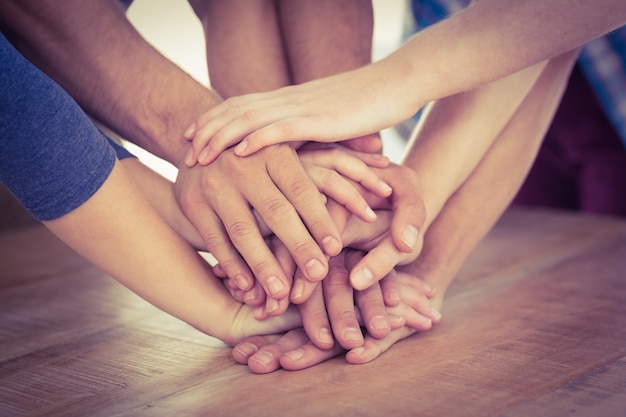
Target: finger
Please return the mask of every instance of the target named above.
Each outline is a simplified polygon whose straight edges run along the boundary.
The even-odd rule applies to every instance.
[[[380,285],[375,284],[364,290],[355,291],[355,300],[360,311],[364,325],[371,336],[378,339],[386,337],[391,330],[391,325],[384,302]]]
[[[324,297],[321,284],[317,283],[315,289],[307,301],[302,304],[298,305],[298,309],[302,318],[304,330],[314,345],[321,349],[329,349],[334,346],[334,341],[329,320],[327,315]]]
[[[392,307],[399,305],[401,301],[400,292],[400,284],[396,278],[395,280],[396,271],[392,270],[389,274],[380,281],[381,288],[385,305]]]
[[[271,178],[284,195],[282,199],[277,196],[265,197],[265,201],[261,203],[262,211],[253,201],[253,204],[261,216],[279,238],[287,247],[298,265],[303,271],[308,279],[316,281],[323,278],[327,272],[327,262],[319,248],[323,247],[327,255],[334,256],[341,251],[340,235],[324,203],[320,197],[319,191],[302,166],[294,150],[287,146],[283,146],[279,148],[273,148],[268,152],[267,169]],[[312,235],[315,241],[310,240]]]
[[[252,288],[250,290],[244,291],[244,302],[246,305],[258,307],[264,305],[266,300],[266,293],[259,283],[255,281]]]
[[[296,267],[290,254],[285,246],[274,236],[269,239],[270,249],[275,256],[281,268],[284,272],[287,279],[289,288],[292,288],[293,277],[295,273]],[[277,316],[285,312],[289,304],[289,298],[285,297],[281,299],[268,298],[266,302],[266,313],[270,316]]]
[[[301,370],[318,364],[339,355],[346,351],[341,345],[335,344],[331,349],[321,349],[313,344],[309,343],[299,347],[299,348],[285,352],[280,358],[280,365],[287,370]]]
[[[273,343],[266,344],[258,349],[258,351],[250,356],[247,363],[250,370],[255,373],[262,374],[275,371],[281,367],[280,358],[284,353],[297,348],[308,342],[308,338],[305,332],[299,328],[288,332]]]
[[[262,117],[267,121],[273,119],[277,120],[257,129],[243,129],[241,130],[251,132],[235,147],[234,152],[238,155],[243,157],[248,156],[267,146],[280,143],[310,140],[311,136],[318,139],[316,140],[335,141],[340,137],[329,137],[323,129],[320,129],[319,118],[297,116],[289,117],[285,117],[279,114],[284,108],[284,106],[278,106],[275,108],[270,107],[263,109],[265,112]],[[233,133],[229,132],[222,141],[228,141]],[[235,120],[236,124],[240,120]],[[217,138],[221,132],[218,132]]]
[[[312,164],[336,171],[348,178],[360,184],[366,189],[382,197],[388,197],[391,193],[391,188],[386,182],[382,181],[378,175],[369,165],[370,164],[378,168],[384,168],[390,165],[387,157],[377,154],[368,154],[349,150],[336,146],[326,146],[328,147],[322,149],[303,152],[300,155],[302,159]]]
[[[361,364],[369,362],[375,359],[387,350],[398,341],[403,339],[416,332],[415,330],[404,326],[403,328],[392,331],[389,335],[383,339],[376,339],[371,337],[367,337],[363,345],[351,350],[346,353],[346,359],[349,363],[356,364]]]
[[[396,327],[399,327],[397,317],[391,317],[387,314],[387,310],[383,300],[382,290],[377,283],[364,290],[358,291],[354,291],[355,295],[354,297],[360,314],[360,321],[366,328],[371,336],[377,338],[382,338],[387,336],[391,330],[392,326],[391,324],[392,320],[396,322]],[[348,270],[352,270],[364,256],[363,252],[351,250],[346,252],[345,265]]]
[[[432,328],[433,322],[431,318],[427,316],[422,314],[418,311],[403,303],[396,307],[387,308],[389,312],[396,315],[401,315],[405,320],[406,326],[413,328],[419,331],[426,331]]]
[[[353,150],[369,153],[375,154],[376,153],[381,153],[383,146],[380,134],[376,133],[351,139],[341,142],[345,146]]]
[[[350,281],[355,289],[360,290],[367,288],[380,280],[385,276],[403,259],[405,254],[400,253],[390,238],[385,238],[375,247],[370,250],[354,267],[350,273]]]
[[[233,347],[232,354],[234,360],[241,364],[247,364],[250,357],[258,351],[262,347],[276,342],[282,335],[266,335],[264,336],[258,335],[256,336],[252,336],[244,339]]]
[[[254,282],[253,275],[248,266],[237,250],[231,243],[222,223],[212,210],[210,210],[207,206],[203,199],[202,202],[185,204],[182,207],[186,215],[196,228],[201,236],[208,250],[217,261],[226,275],[243,288],[249,288],[250,284]]]
[[[255,103],[247,98],[254,99],[255,94],[242,97],[238,97],[230,98],[202,115],[198,119],[193,125],[189,127],[185,133],[186,138],[193,136],[192,147],[186,157],[186,162],[193,162],[195,157],[201,164],[206,165],[212,162],[224,149],[240,141],[248,131],[244,131],[238,135],[227,135],[232,128],[231,124],[243,114],[250,109],[252,114],[258,113],[251,106]],[[225,128],[227,129],[217,141],[214,136]],[[242,119],[235,126],[241,126]],[[236,133],[235,129],[232,133]]]
[[[419,182],[415,173],[408,168],[402,167],[398,167],[392,170],[386,169],[377,171],[384,181],[388,182],[393,189],[392,204],[394,213],[391,226],[391,232],[394,243],[398,249],[404,252],[409,253],[417,249],[420,231],[424,224],[426,217],[426,212],[424,203],[421,197],[421,188]]]
[[[305,302],[310,297],[313,292],[318,286],[320,282],[312,282],[306,279],[300,269],[297,269],[294,278],[293,286],[292,291],[290,296],[290,300],[295,304],[301,304]]]
[[[354,291],[350,284],[348,270],[345,264],[345,255],[343,253],[330,259],[329,274],[322,283],[326,305],[334,336],[340,345],[346,349],[350,349],[359,346],[363,343],[363,336],[357,318],[354,305]]]
[[[232,243],[238,252],[243,258],[267,294],[272,298],[279,299],[289,296],[289,281],[274,255],[269,248],[259,230],[246,201],[238,194],[233,193],[229,195],[222,194],[213,204],[217,214],[221,219],[228,234],[227,241]],[[219,259],[217,252],[215,256],[226,270],[227,265]],[[224,245],[224,242],[214,242],[216,246]]]
[[[318,190],[345,207],[348,211],[364,221],[369,222],[375,221],[377,216],[363,197],[357,190],[354,185],[349,182],[335,171],[309,165],[307,168],[307,172],[317,187]]]

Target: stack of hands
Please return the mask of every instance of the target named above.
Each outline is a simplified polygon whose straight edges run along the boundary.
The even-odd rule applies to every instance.
[[[254,372],[269,372],[278,368],[301,369],[347,351],[346,359],[354,364],[372,360],[396,341],[416,331],[425,331],[441,320],[441,315],[431,301],[436,289],[422,279],[395,268],[415,261],[424,242],[419,232],[426,218],[416,174],[407,168],[389,163],[388,159],[380,154],[356,151],[343,146],[308,143],[296,150],[287,145],[270,146],[244,164],[236,162],[218,171],[228,173],[229,178],[245,183],[264,198],[260,201],[225,198],[232,223],[223,221],[229,235],[209,239],[217,245],[208,248],[218,261],[213,273],[225,280],[233,298],[254,308],[254,317],[259,320],[284,314],[290,305],[297,305],[303,325],[279,336],[254,336],[236,344],[233,354],[236,360],[248,364]],[[194,148],[204,148],[203,138],[192,127],[187,134]],[[218,165],[239,157],[230,152],[201,163]],[[264,161],[269,183],[252,169],[260,159]],[[204,189],[207,194],[217,196],[219,188],[224,187],[223,178]],[[191,165],[197,163],[194,152],[186,161]],[[223,248],[231,241],[234,247]],[[248,207],[249,203],[254,209],[251,215]]]

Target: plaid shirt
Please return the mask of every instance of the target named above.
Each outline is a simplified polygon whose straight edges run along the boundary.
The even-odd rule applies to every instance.
[[[578,62],[601,104],[607,116],[626,148],[626,25],[602,37],[589,42],[582,48]],[[410,0],[417,28],[422,29],[448,16],[461,10],[469,5],[470,0]]]

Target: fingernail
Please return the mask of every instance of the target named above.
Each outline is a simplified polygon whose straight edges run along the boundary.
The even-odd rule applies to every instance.
[[[272,362],[274,357],[273,354],[267,351],[260,351],[251,358],[250,360],[254,361],[260,364],[264,367],[267,367]]]
[[[385,317],[381,316],[374,316],[371,322],[371,327],[374,329],[380,330],[385,329],[389,329],[389,324]]]
[[[333,338],[331,333],[329,329],[324,327],[319,330],[318,336],[318,340],[323,343],[328,344],[332,344],[333,342]]]
[[[380,186],[383,191],[388,194],[389,194],[392,192],[392,188],[385,182],[384,181],[380,181]]]
[[[294,362],[296,362],[301,359],[304,355],[304,350],[302,349],[295,349],[297,350],[290,351],[285,353],[284,355],[288,357]]]
[[[401,236],[402,240],[412,249],[414,249],[418,239],[418,229],[415,227],[411,225],[406,225],[402,231]]]
[[[249,289],[248,281],[244,275],[243,274],[239,274],[234,277],[234,280],[239,290],[244,290],[244,291]]]
[[[257,295],[253,291],[249,291],[244,294],[244,302],[247,304],[253,304],[254,301],[258,299]]]
[[[340,243],[338,240],[331,236],[326,236],[328,237],[323,238],[322,243],[323,248],[327,255],[332,256],[338,255],[342,248]]]
[[[195,133],[196,125],[194,122],[193,124],[186,129],[184,133],[184,137],[188,139],[191,139]]]
[[[374,278],[373,273],[366,267],[361,267],[352,273],[351,281],[354,288],[359,290],[368,288],[371,284]]]
[[[234,152],[238,155],[244,152],[246,149],[248,145],[248,143],[246,139],[244,139],[235,147]]]
[[[350,327],[345,329],[343,334],[344,336],[344,340],[349,341],[358,341],[362,339],[362,333],[357,329]]]
[[[194,155],[193,148],[190,148],[187,152],[185,156],[184,161],[187,166],[192,167],[194,163],[193,158]]]
[[[393,306],[397,305],[401,300],[399,292],[395,289],[389,289],[387,293],[388,302]]]
[[[260,320],[264,320],[266,317],[266,312],[264,306],[259,306],[255,308],[254,307],[253,315],[255,319]]]
[[[305,266],[308,278],[315,280],[319,280],[323,279],[326,274],[326,269],[320,261],[316,259],[312,259],[307,262]]]
[[[291,299],[294,300],[299,300],[303,297],[304,293],[304,283],[298,280],[297,279],[293,286]]]
[[[350,352],[354,354],[359,355],[359,356],[363,354],[365,350],[365,348],[361,346],[362,347],[357,347],[351,350]]]
[[[376,213],[373,211],[371,207],[367,207],[365,212],[367,217],[370,219],[375,220],[377,217]]]
[[[251,356],[257,352],[258,350],[256,345],[249,343],[243,343],[236,346],[235,349],[237,351],[247,358]]]
[[[276,296],[278,294],[282,292],[285,287],[282,281],[276,276],[269,276],[266,282],[269,291],[272,296]]]
[[[438,321],[439,320],[440,320],[442,316],[440,312],[436,309],[433,307],[431,307],[431,314],[434,319]]]
[[[266,309],[267,313],[270,313],[275,311],[279,309],[279,303],[276,299],[270,298],[267,301]]]
[[[210,152],[209,148],[204,148],[198,157],[198,161],[202,163],[208,160],[209,152]]]

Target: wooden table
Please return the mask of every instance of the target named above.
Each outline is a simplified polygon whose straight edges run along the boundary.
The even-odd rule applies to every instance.
[[[230,349],[150,306],[72,252],[41,226],[0,234],[0,416],[8,416],[289,416],[572,416],[626,416],[626,221],[541,211],[509,211],[471,258],[449,292],[444,310],[444,322],[430,332],[405,339],[372,363],[349,366],[341,356],[302,372],[278,371],[268,375],[255,375],[231,359]]]

